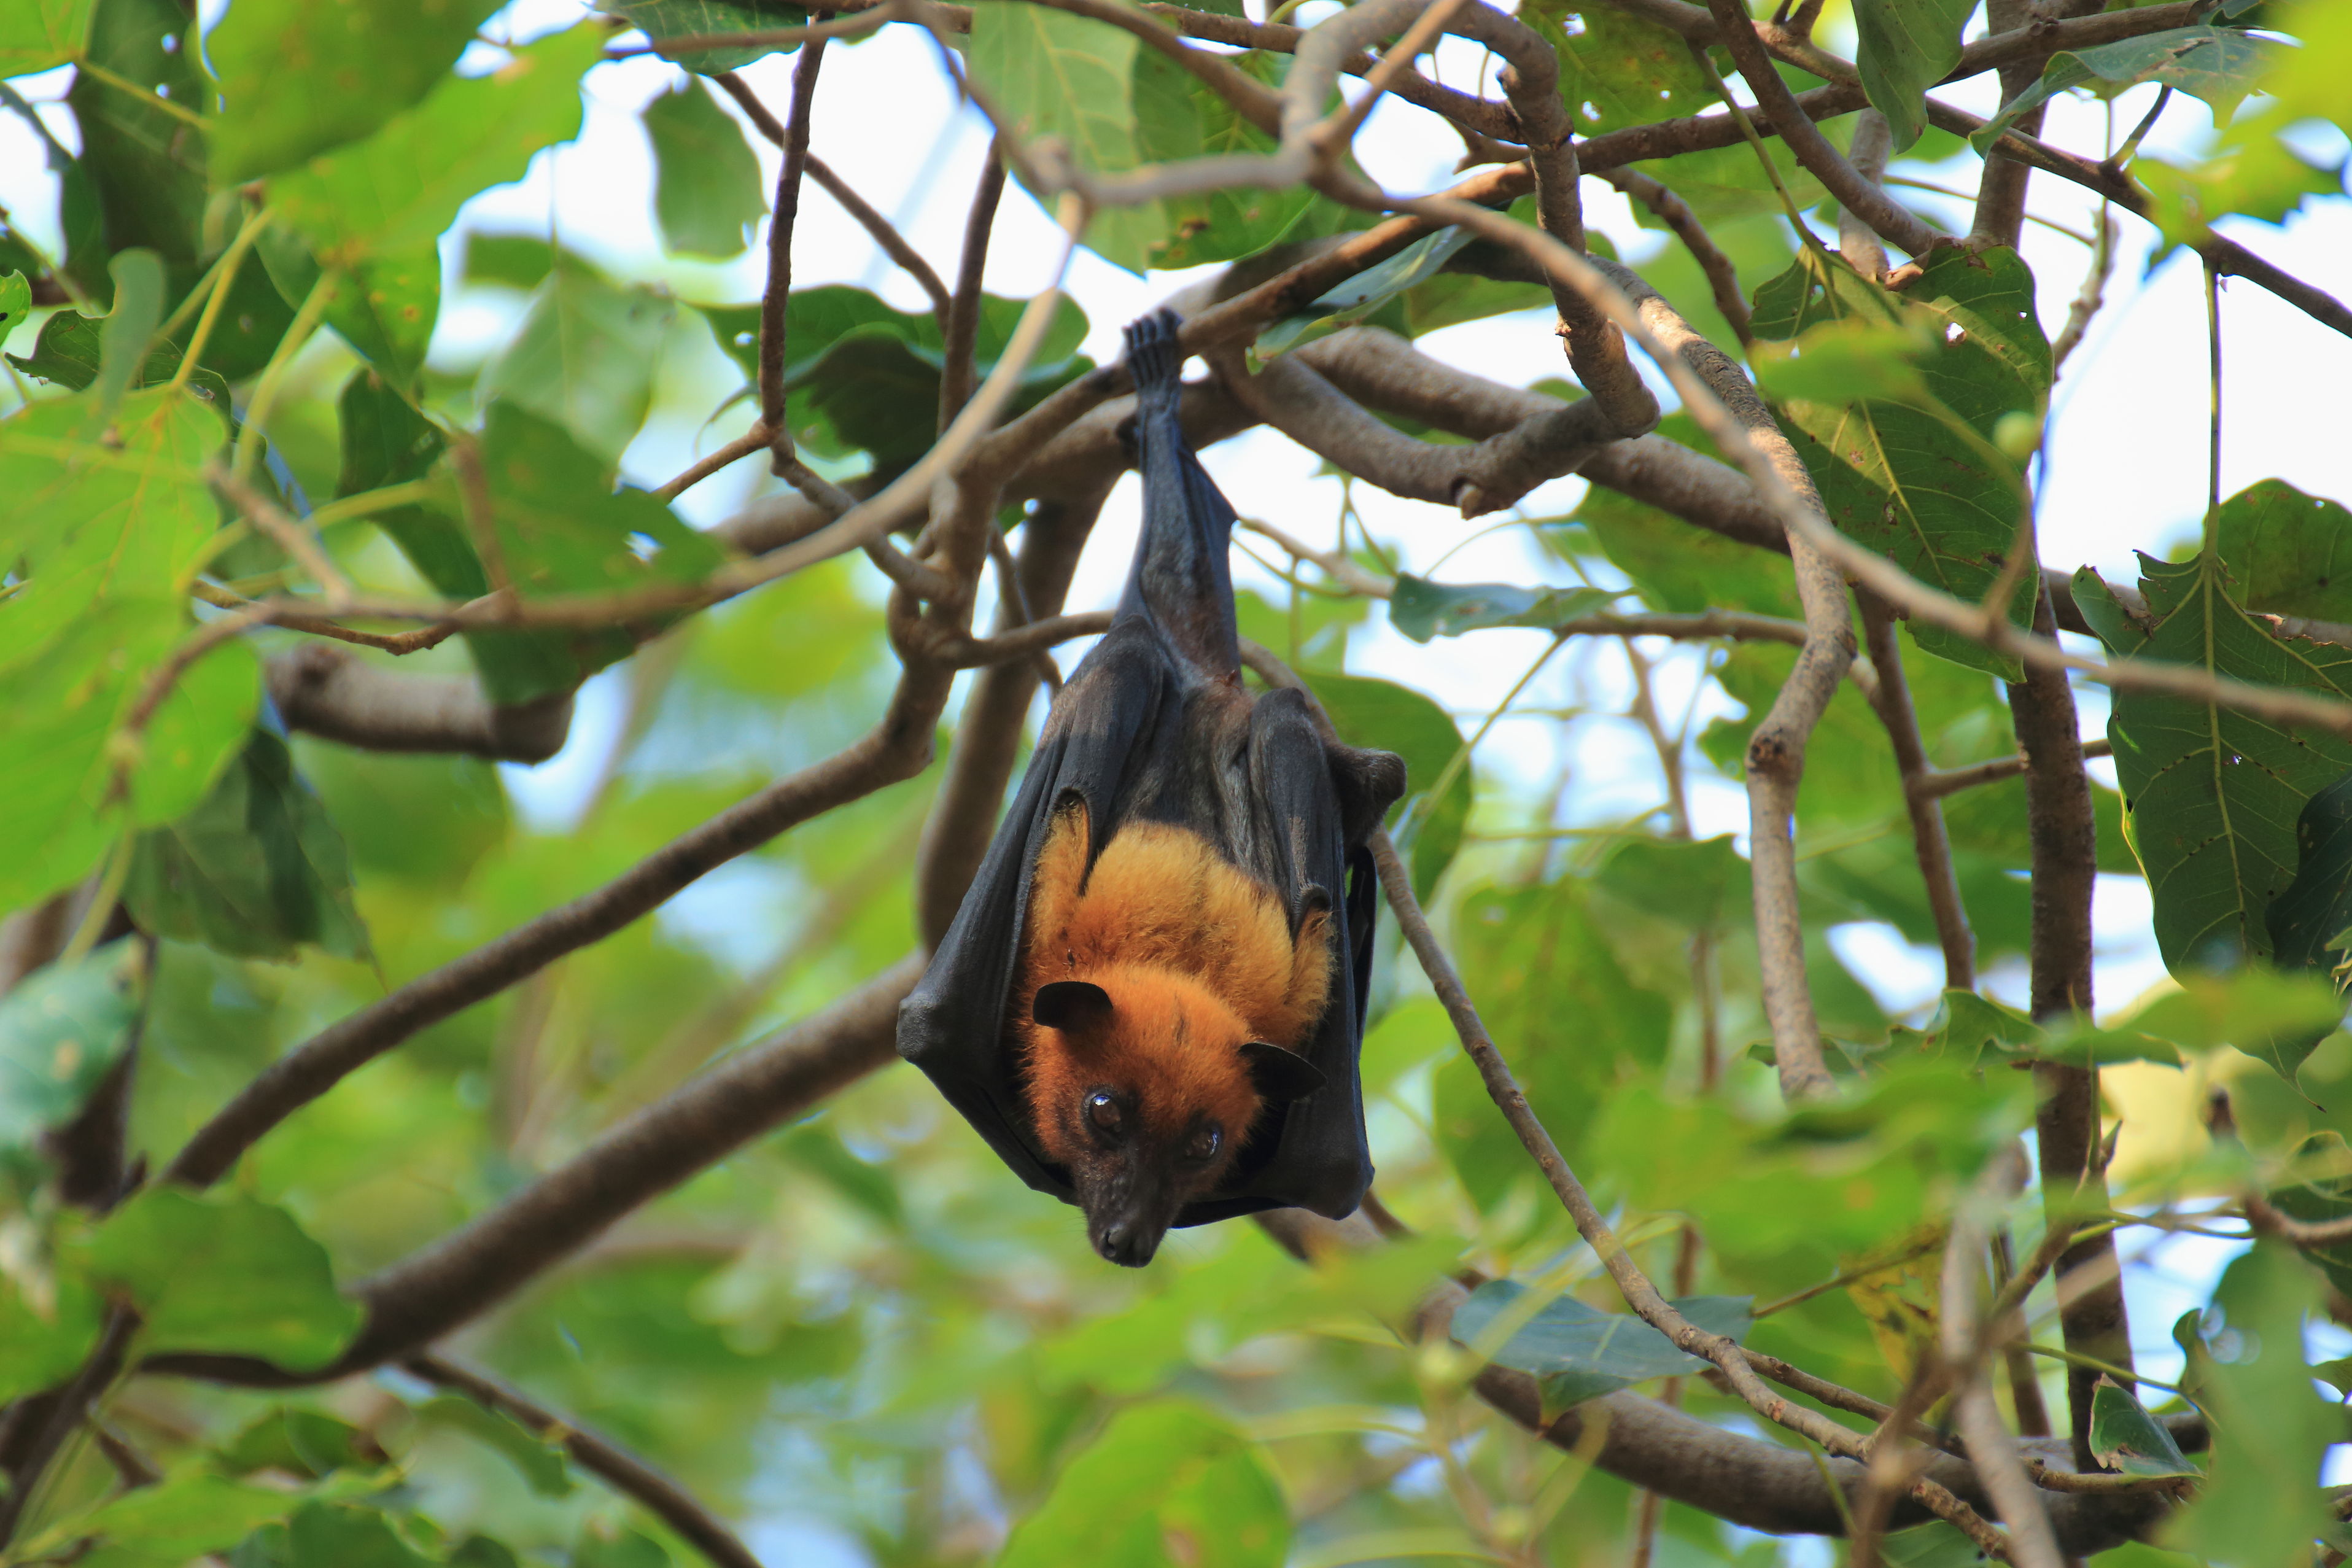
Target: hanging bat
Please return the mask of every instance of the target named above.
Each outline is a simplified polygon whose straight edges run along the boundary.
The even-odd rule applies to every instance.
[[[1365,841],[1405,787],[1401,759],[1322,740],[1303,692],[1244,689],[1227,555],[1234,512],[1197,460],[1180,426],[1178,318],[1163,310],[1127,328],[1127,357],[1138,391],[1133,432],[1143,484],[1142,535],[1113,625],[1055,698],[1025,777],[950,930],[899,1016],[898,1045],[1028,1185],[1080,1205],[1097,1251],[1121,1266],[1148,1264],[1167,1230],[1284,1205],[1344,1217],[1370,1184],[1358,1064],[1370,973],[1376,882]]]

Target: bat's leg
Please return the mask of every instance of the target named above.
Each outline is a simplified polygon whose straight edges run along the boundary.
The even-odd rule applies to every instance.
[[[1164,310],[1128,328],[1129,359],[1139,386],[1136,430],[1144,494],[1142,533],[1120,612],[1147,615],[1181,660],[1204,678],[1239,683],[1239,658],[1229,561],[1230,537],[1236,514],[1200,464],[1181,427],[1177,319]]]

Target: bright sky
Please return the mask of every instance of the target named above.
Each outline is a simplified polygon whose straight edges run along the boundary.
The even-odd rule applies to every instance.
[[[2131,579],[2134,547],[2158,550],[2188,537],[2203,508],[2207,479],[2206,338],[2200,271],[2185,253],[2142,276],[2151,231],[2128,217],[2109,300],[2057,391],[2041,523],[2044,561]],[[957,106],[929,42],[908,28],[827,53],[816,99],[814,149],[934,260],[953,258],[989,129],[975,112]],[[654,249],[649,153],[635,114],[682,73],[643,58],[605,66],[588,78],[589,115],[579,141],[538,157],[524,182],[478,197],[462,222],[470,228],[559,236],[622,276],[663,279],[683,299],[741,303],[756,298],[762,272],[756,252],[728,267],[677,266]],[[2221,491],[2279,476],[2309,491],[2352,501],[2343,388],[2352,384],[2352,344],[2247,283],[2233,280],[2224,291],[2226,426]],[[1530,719],[1500,723],[1479,753],[1482,768],[1527,782],[1572,762],[1574,821],[1614,821],[1658,804],[1661,788],[1646,746],[1622,723]],[[1431,691],[1475,724],[1546,646],[1543,633],[1496,631],[1418,647],[1395,636],[1378,614],[1356,641],[1356,665]],[[1328,536],[1339,496],[1314,457],[1263,431],[1214,447],[1204,461],[1242,508],[1313,539]],[[627,456],[629,478],[656,484],[749,423],[744,405],[709,421],[709,387],[734,384],[714,349],[682,333],[654,420]],[[794,283],[860,282],[904,308],[922,309],[922,297],[826,195],[805,193],[795,238]],[[2335,198],[2278,227],[2242,224],[2232,237],[2338,298],[2352,297],[2352,202]],[[1357,144],[1366,167],[1392,189],[1418,192],[1448,184],[1460,142],[1431,117],[1391,100],[1373,113]],[[1524,315],[1457,327],[1421,341],[1425,351],[1515,385],[1566,373],[1547,321]],[[2097,895],[2101,1008],[2122,1006],[2160,979],[2140,882],[2106,877]],[[536,770],[508,770],[525,808],[559,821],[595,773],[617,719],[610,680],[591,683],[566,753]],[[2134,1278],[2134,1321],[2153,1368],[2179,1361],[2164,1332],[2177,1312],[2201,1300],[2221,1256],[2187,1237]],[[1069,285],[1093,323],[1087,353],[1115,358],[1118,327],[1192,280],[1193,273],[1135,277],[1080,252]],[[1045,283],[1059,234],[1018,185],[1008,187],[986,273],[992,292],[1025,296]],[[1941,965],[1884,927],[1842,931],[1840,950],[1891,1006],[1913,1007],[1934,998]],[[1359,504],[1407,568],[1425,570],[1472,531],[1455,513],[1359,487]],[[0,115],[0,205],[42,241],[55,237],[55,195],[36,139],[16,117]],[[476,363],[520,312],[515,296],[452,289],[434,342],[436,363]],[[1532,708],[1623,700],[1624,667],[1612,649],[1558,659],[1522,700]],[[1070,597],[1073,609],[1109,604],[1133,544],[1133,479],[1112,500]],[[1515,531],[1486,535],[1444,563],[1450,581],[1560,581],[1565,574]],[[2036,225],[2022,247],[2040,282],[2041,319],[2054,336],[2086,267],[2083,246]],[[1622,197],[1587,181],[1588,220],[1635,264],[1666,242],[1631,223]],[[689,493],[680,510],[707,526],[768,482],[748,463]],[[2063,99],[2053,105],[2046,138],[2094,155],[2104,149],[2105,109]],[[515,0],[490,36],[531,37],[584,15],[578,0]],[[2204,105],[2178,97],[2147,146],[2192,152],[2212,131]],[[2093,204],[2079,189],[2038,175],[2032,211],[2079,230],[2091,226]],[[1745,795],[1717,784],[1694,801],[1701,833],[1745,833]],[[1697,656],[1668,650],[1660,671],[1662,708],[1675,714],[1692,700]],[[1450,39],[1438,58],[1442,79],[1470,86],[1483,63],[1476,47]],[[770,103],[782,103],[792,62],[772,58],[743,73]],[[1527,498],[1529,517],[1567,511],[1584,488],[1570,479]],[[1947,89],[1948,100],[1981,115],[1996,107],[1992,81]],[[68,84],[65,71],[17,84],[35,101],[57,99]],[[2103,733],[2105,703],[2095,687],[2083,693],[2086,733]],[[2134,123],[2154,93],[2144,88],[2116,104],[2118,123]],[[2020,969],[1990,974],[1989,989],[2021,999]],[[1972,185],[1967,159],[1926,176]],[[1280,595],[1279,586],[1237,559],[1237,576]],[[70,145],[70,119],[53,110],[44,119]],[[1313,0],[1296,19],[1318,20],[1329,0]],[[772,149],[751,138],[772,174]]]

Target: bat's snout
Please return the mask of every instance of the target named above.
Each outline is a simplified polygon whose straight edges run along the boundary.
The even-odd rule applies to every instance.
[[[1129,1217],[1110,1220],[1096,1231],[1095,1241],[1097,1250],[1104,1258],[1121,1267],[1142,1268],[1151,1261],[1164,1231]]]

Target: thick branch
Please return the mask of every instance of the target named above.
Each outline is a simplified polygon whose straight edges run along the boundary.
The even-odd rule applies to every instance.
[[[1679,195],[1650,175],[1630,168],[1599,171],[1600,177],[1622,193],[1642,203],[1681,240],[1707,279],[1714,302],[1743,346],[1750,341],[1750,308],[1738,282],[1736,267],[1713,239],[1691,208]]]
[[[365,662],[344,649],[320,642],[299,645],[268,659],[264,670],[269,695],[287,728],[363,750],[462,753],[499,761],[536,763],[555,756],[566,741],[573,708],[573,693],[562,691],[520,705],[493,706],[472,678],[412,675]]]
[[[558,1415],[504,1382],[435,1353],[407,1357],[402,1369],[433,1384],[455,1391],[484,1407],[521,1424],[547,1442],[561,1445],[572,1459],[653,1513],[719,1568],[762,1568],[733,1531],[674,1480],[617,1444],[566,1416]]]
[[[236,1384],[283,1386],[330,1382],[414,1352],[477,1316],[595,1237],[619,1218],[894,1058],[897,1006],[919,976],[924,960],[912,954],[832,1006],[721,1062],[676,1092],[614,1125],[568,1163],[541,1176],[452,1233],[361,1283],[352,1291],[369,1314],[359,1337],[337,1362],[318,1373],[298,1375],[245,1357],[182,1354],[155,1358],[143,1369]]]
[[[2095,826],[2075,702],[2063,672],[2029,665],[2024,682],[2009,687],[2014,727],[2027,766],[2026,780],[2032,878],[2031,1007],[2037,1020],[2090,1015],[2093,1005],[2092,907],[2096,871]],[[2053,1231],[2084,1209],[2105,1211],[2108,1205],[2101,1149],[2100,1099],[2096,1068],[2040,1064],[2033,1070],[2041,1096],[2035,1126],[2045,1210]],[[2112,1233],[2102,1229],[2069,1247],[2057,1265],[2062,1331],[2068,1351],[2128,1369],[2133,1358]],[[2089,1440],[2092,1396],[2100,1373],[2070,1363],[2067,1382],[2075,1468],[2094,1469]],[[2035,629],[2046,637],[2055,629],[2053,610],[2046,590],[2036,602]]]
[[[768,841],[793,826],[919,773],[929,761],[934,729],[950,679],[945,670],[911,663],[877,728],[833,758],[784,778],[669,844],[606,886],[554,910],[403,986],[295,1047],[248,1084],[193,1136],[164,1173],[167,1179],[199,1187],[216,1180],[259,1137],[357,1068],[429,1026],[493,994],[559,957],[621,930],[715,868]]]

